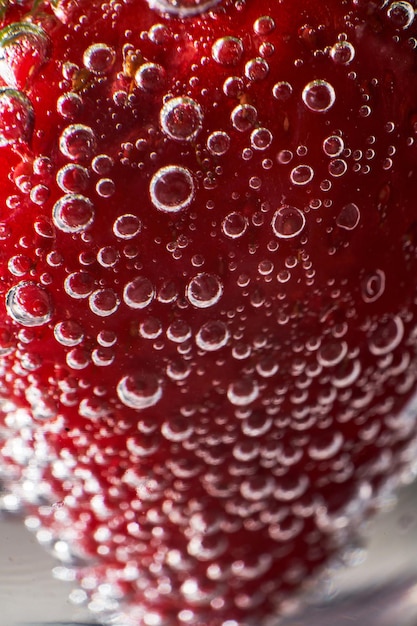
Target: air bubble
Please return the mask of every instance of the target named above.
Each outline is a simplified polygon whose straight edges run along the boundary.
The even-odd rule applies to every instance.
[[[332,135],[328,137],[323,141],[323,150],[326,155],[330,157],[337,157],[341,155],[344,149],[344,142],[342,138],[336,135]]]
[[[16,322],[24,326],[31,327],[40,326],[49,322],[52,317],[53,310],[50,296],[44,287],[34,282],[26,281],[17,284],[9,290],[6,296],[6,307],[8,315]]]
[[[104,43],[97,43],[90,46],[84,51],[83,60],[84,66],[90,71],[95,74],[102,75],[108,73],[111,69],[116,59],[115,51],[111,47]]]
[[[157,404],[162,397],[162,388],[155,374],[147,372],[124,376],[119,382],[117,386],[117,394],[119,398],[124,405],[134,409],[141,410],[151,407]]]
[[[260,57],[257,57],[248,61],[245,66],[245,74],[246,78],[252,82],[258,82],[266,78],[269,72],[269,66],[266,60]]]
[[[207,148],[212,155],[217,156],[221,156],[227,153],[229,149],[230,145],[230,136],[226,132],[220,131],[215,131],[211,133],[207,139]]]
[[[221,0],[147,0],[150,8],[158,10],[163,13],[167,12],[179,17],[188,17],[204,13],[215,7]]]
[[[9,87],[20,89],[25,89],[39,71],[42,66],[49,60],[51,51],[51,44],[50,39],[46,32],[38,25],[27,22],[15,22],[0,30],[0,76]]]
[[[215,61],[221,65],[228,66],[234,66],[238,64],[243,54],[244,49],[242,40],[235,37],[227,36],[218,39],[213,45],[212,50],[212,56]]]
[[[260,151],[265,150],[270,147],[272,142],[273,136],[270,130],[266,128],[260,127],[252,131],[250,141],[251,139],[251,144],[252,148]]]
[[[415,12],[413,6],[409,2],[400,0],[392,3],[388,9],[387,14],[396,28],[404,30],[408,28],[413,22],[415,17]]]
[[[81,271],[79,272],[73,272],[67,276],[64,282],[64,288],[67,294],[71,297],[77,299],[83,299],[89,296],[92,292],[94,283],[93,279],[89,273],[85,271]]]
[[[83,105],[83,101],[80,95],[74,92],[68,92],[60,96],[57,101],[57,112],[65,119],[72,120],[76,118],[80,113]]]
[[[125,285],[123,292],[123,299],[127,306],[133,309],[142,309],[148,306],[153,300],[155,293],[153,286],[150,280],[144,277],[138,277]]]
[[[386,277],[384,270],[377,269],[375,272],[364,277],[361,282],[361,292],[364,302],[369,303],[373,302],[380,298],[385,291]]]
[[[332,107],[335,101],[336,97],[334,89],[331,84],[323,80],[314,80],[306,85],[302,93],[302,98],[304,103],[311,111],[318,112],[326,112]]]
[[[255,34],[262,35],[266,35],[271,33],[275,28],[275,22],[273,18],[267,15],[259,17],[254,23],[253,28]]]
[[[73,124],[66,127],[62,133],[59,140],[59,147],[62,154],[73,161],[87,161],[92,157],[95,149],[96,139],[94,132],[90,127],[82,124]]]
[[[336,224],[341,228],[347,230],[351,230],[355,229],[358,224],[360,220],[360,211],[357,205],[353,203],[349,203],[343,207],[336,219]]]
[[[222,223],[222,229],[224,234],[228,237],[235,239],[240,237],[244,234],[247,229],[248,225],[248,220],[245,216],[238,212],[232,212],[226,216]]]
[[[249,104],[241,104],[234,108],[231,114],[231,120],[234,128],[240,132],[244,132],[252,129],[255,124],[257,120],[257,111],[255,107]]]
[[[73,347],[80,344],[83,341],[84,335],[83,331],[81,327],[77,322],[70,320],[59,322],[59,323],[55,325],[54,330],[54,335],[56,340],[62,345],[69,347]]]
[[[161,65],[152,62],[148,62],[142,64],[137,70],[135,74],[135,83],[142,90],[150,92],[156,92],[164,88],[166,80],[166,71]]]
[[[342,159],[332,159],[329,164],[328,169],[330,175],[334,177],[339,177],[343,175],[344,175],[347,170],[347,162]]]
[[[107,317],[115,313],[119,306],[120,302],[115,292],[110,288],[104,288],[94,291],[89,297],[89,305],[92,312],[101,317]]]
[[[115,266],[119,258],[118,253],[116,249],[110,246],[105,246],[98,251],[97,255],[97,259],[101,266],[107,268]]]
[[[168,137],[177,141],[193,141],[197,136],[202,128],[203,114],[200,105],[189,97],[178,97],[169,100],[165,103],[161,111],[160,118],[160,122],[162,129]]]
[[[142,226],[142,222],[136,215],[132,214],[124,214],[116,219],[113,225],[113,231],[116,236],[122,239],[127,240],[134,238],[138,234],[140,233]]]
[[[292,183],[296,185],[301,186],[308,184],[312,180],[314,176],[314,170],[310,166],[306,165],[299,165],[292,169],[290,174],[290,178]]]
[[[34,124],[34,111],[30,100],[21,92],[17,90],[9,88],[0,88],[0,147],[21,142],[29,142],[32,135]]]
[[[94,217],[94,207],[91,201],[86,197],[80,194],[66,194],[57,201],[53,208],[53,222],[57,228],[66,233],[79,233],[84,231],[93,223]]]
[[[207,273],[200,273],[193,278],[188,285],[186,291],[187,298],[192,305],[198,308],[206,308],[211,307],[218,303],[223,293],[223,285],[219,278],[216,275]]]
[[[190,171],[183,167],[175,165],[170,165],[161,168],[153,175],[150,185],[150,195],[152,203],[158,210],[169,213],[176,213],[189,206],[194,198],[195,187],[192,175]]]
[[[372,335],[369,341],[369,349],[372,354],[378,356],[382,356],[390,353],[398,347],[403,339],[405,330],[403,320],[397,315],[381,320],[377,328]]]
[[[64,192],[71,193],[81,193],[85,191],[88,185],[89,179],[89,174],[87,169],[80,165],[74,164],[67,164],[58,171],[56,176],[57,184]]]
[[[257,384],[253,379],[247,378],[242,378],[232,383],[228,386],[227,393],[227,397],[232,405],[241,407],[249,405],[259,397],[259,388]]]
[[[203,350],[210,352],[218,350],[224,347],[228,342],[230,335],[225,323],[217,320],[212,320],[205,323],[197,332],[195,340],[198,347]]]
[[[290,206],[281,206],[275,213],[272,219],[272,228],[275,235],[279,238],[286,239],[292,238],[298,235],[303,231],[306,221],[304,214],[297,208]]]
[[[276,83],[273,87],[272,92],[274,98],[280,102],[284,102],[288,101],[292,94],[293,90],[291,84],[286,81],[281,81]]]
[[[355,48],[350,42],[346,41],[340,41],[333,46],[330,51],[330,55],[333,61],[338,64],[343,65],[347,65],[352,62],[355,56]]]

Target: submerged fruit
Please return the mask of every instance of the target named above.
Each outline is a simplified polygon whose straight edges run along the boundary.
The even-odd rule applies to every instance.
[[[69,565],[59,575],[77,581],[92,610],[124,626],[231,626],[269,623],[349,541],[382,492],[398,483],[410,467],[417,428],[413,398],[417,374],[416,239],[417,27],[412,3],[373,0],[191,1],[134,0],[118,2],[54,0],[41,2],[6,2],[0,14],[0,144],[1,236],[0,374],[2,402],[0,455],[3,477],[26,507],[27,525],[49,541]]]

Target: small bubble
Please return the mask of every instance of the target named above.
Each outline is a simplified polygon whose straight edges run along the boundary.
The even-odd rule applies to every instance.
[[[273,139],[273,135],[269,129],[260,127],[252,131],[250,141],[251,139],[251,146],[255,149],[260,151],[265,150],[270,147]]]
[[[324,367],[333,367],[340,362],[346,357],[348,351],[348,347],[346,342],[341,342],[331,341],[323,344],[320,348],[317,354],[317,359],[320,365]]]
[[[140,219],[134,214],[124,214],[116,219],[113,225],[113,231],[116,236],[120,238],[125,240],[129,240],[133,238],[140,233],[142,227],[142,223]]]
[[[149,372],[132,375],[124,376],[117,385],[117,394],[120,400],[124,405],[134,409],[141,410],[156,405],[162,397],[162,388],[156,376]]]
[[[236,212],[232,212],[226,216],[222,223],[222,229],[224,234],[229,237],[233,239],[241,237],[247,229],[248,225],[248,221],[246,217],[240,213]]]
[[[166,71],[161,65],[152,62],[148,62],[142,64],[137,70],[135,74],[135,83],[141,90],[152,92],[156,92],[164,88],[166,80]]]
[[[240,132],[244,132],[250,130],[255,124],[257,120],[257,111],[255,107],[251,105],[247,104],[241,104],[234,108],[231,114],[231,120],[234,128]]]
[[[253,28],[255,34],[262,35],[266,35],[271,33],[275,28],[275,22],[273,18],[268,15],[259,17],[254,23]]]
[[[67,92],[59,97],[57,101],[57,112],[65,119],[72,120],[76,118],[80,113],[82,109],[83,105],[83,101],[81,96],[74,92]]]
[[[332,107],[335,101],[336,97],[334,89],[331,84],[323,80],[314,80],[306,85],[302,93],[302,98],[304,103],[311,111],[318,112],[326,112]]]
[[[178,97],[169,100],[163,105],[160,116],[160,121],[162,129],[170,138],[179,141],[193,141],[201,131],[203,119],[203,114],[200,105],[189,97]]]
[[[290,174],[290,178],[292,183],[299,186],[305,185],[309,183],[313,179],[314,175],[314,171],[310,166],[306,165],[298,165],[297,167],[293,168]]]
[[[111,47],[104,43],[98,43],[91,45],[84,51],[83,58],[83,62],[85,67],[94,74],[102,75],[108,73],[111,69],[116,59],[115,51]]]
[[[35,117],[33,108],[29,99],[21,92],[14,89],[1,87],[0,90],[0,147],[21,142],[29,142],[31,138],[33,130]]]
[[[278,237],[284,239],[292,238],[298,235],[303,231],[306,221],[304,214],[296,207],[288,206],[281,206],[275,213],[272,219],[272,226],[274,234]]]
[[[167,329],[166,334],[167,338],[171,341],[178,343],[183,343],[191,337],[192,333],[190,328],[188,324],[181,319],[177,319],[170,324]]]
[[[156,339],[162,332],[162,326],[160,321],[156,318],[152,317],[149,317],[140,323],[139,328],[139,333],[141,337],[145,339],[152,340]]]
[[[87,169],[80,165],[76,164],[68,164],[58,170],[56,177],[58,186],[65,192],[70,193],[81,193],[86,190],[89,182],[89,174]]]
[[[31,269],[32,265],[30,258],[25,255],[17,255],[11,257],[8,262],[7,266],[9,271],[15,276],[19,276],[19,277],[24,275]]]
[[[288,101],[292,94],[293,90],[291,84],[286,81],[281,81],[276,83],[273,87],[272,92],[274,98],[280,102],[284,102]]]
[[[77,233],[85,231],[94,221],[94,207],[91,201],[86,197],[80,194],[66,194],[57,201],[53,208],[53,221],[56,227],[62,231],[68,233]]]
[[[150,280],[144,277],[138,277],[125,285],[123,292],[123,300],[131,309],[142,309],[148,306],[154,298],[155,292],[152,284]]]
[[[259,389],[257,383],[250,378],[242,378],[228,385],[227,393],[227,397],[233,406],[247,406],[257,399],[259,395]]]
[[[347,162],[342,159],[332,159],[329,164],[328,167],[329,174],[334,177],[339,177],[343,175],[347,170]]]
[[[71,297],[77,299],[82,299],[88,297],[91,293],[93,289],[94,284],[94,280],[88,272],[84,271],[70,273],[66,278],[64,282],[64,288],[67,294]]]
[[[92,129],[88,126],[81,124],[73,124],[66,127],[62,133],[59,140],[59,148],[63,155],[74,161],[85,161],[91,158],[94,152],[96,143],[96,138]]]
[[[113,267],[117,264],[119,257],[118,253],[116,249],[110,246],[105,246],[98,251],[97,255],[97,259],[101,266],[106,268]]]
[[[373,355],[380,356],[388,354],[395,350],[400,344],[404,336],[405,330],[403,321],[398,315],[394,315],[380,321],[377,328],[373,333],[369,340],[369,350]]]
[[[6,307],[8,315],[16,322],[25,326],[31,327],[44,325],[50,321],[53,312],[51,298],[45,288],[35,282],[25,281],[18,284],[11,288],[6,295]]]
[[[242,40],[231,36],[226,36],[216,40],[212,48],[212,56],[215,61],[221,65],[230,66],[234,66],[238,64],[243,54],[244,49]]]
[[[170,213],[175,213],[189,206],[194,198],[195,187],[193,178],[191,172],[182,166],[170,165],[161,168],[153,175],[150,185],[150,196],[153,204],[159,211]]]
[[[373,302],[380,298],[385,290],[386,278],[385,271],[378,269],[373,273],[369,274],[362,279],[361,284],[361,292],[364,302],[369,303]]]
[[[324,140],[323,145],[323,150],[326,155],[330,157],[337,157],[341,155],[344,149],[344,142],[342,138],[336,135],[331,135]]]
[[[218,350],[224,347],[228,342],[230,335],[225,323],[217,320],[212,320],[205,323],[197,332],[195,340],[198,347],[203,350],[210,352]]]
[[[343,65],[347,65],[352,62],[355,56],[355,48],[350,42],[346,41],[340,41],[333,46],[330,51],[330,55],[333,61],[338,64]]]
[[[213,8],[223,0],[147,0],[148,3],[151,9],[155,9],[164,13],[166,12],[171,13],[179,17],[187,17],[204,13]]]
[[[207,139],[207,149],[215,156],[221,156],[227,153],[229,149],[230,145],[230,136],[226,132],[220,131],[215,131],[211,133]]]
[[[245,66],[245,75],[250,81],[254,82],[258,82],[266,78],[269,72],[269,66],[266,60],[261,57],[257,57],[248,61]]]
[[[56,340],[61,344],[68,347],[73,347],[80,344],[83,341],[84,335],[83,331],[81,327],[77,322],[70,320],[59,322],[59,323],[55,325],[54,330],[54,335]]]
[[[353,203],[349,203],[343,207],[336,219],[336,224],[341,228],[348,230],[353,230],[358,224],[360,220],[360,211],[357,205]]]
[[[187,298],[192,305],[198,308],[207,308],[213,306],[218,303],[223,293],[223,285],[219,278],[216,275],[207,273],[200,273],[193,278],[188,285],[186,291]]]
[[[101,317],[106,317],[115,313],[119,306],[120,302],[115,292],[110,288],[104,288],[94,291],[89,297],[89,305],[92,312]]]
[[[243,81],[240,77],[232,76],[227,78],[224,82],[223,87],[223,91],[226,96],[230,98],[234,98],[235,99],[240,97],[244,89],[244,85]]]

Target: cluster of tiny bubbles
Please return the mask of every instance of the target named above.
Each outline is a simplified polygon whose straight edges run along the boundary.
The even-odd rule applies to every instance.
[[[307,108],[314,112],[320,112],[318,113],[327,112],[332,107],[336,99],[335,91],[332,85],[326,81],[318,79],[310,82],[304,88],[302,94],[302,99]]]
[[[0,76],[9,87],[21,89],[27,87],[27,83],[39,67],[47,62],[50,57],[51,43],[49,37],[44,29],[37,25],[27,22],[15,22],[0,30]],[[30,51],[31,55],[24,55],[22,59],[22,63],[19,63],[22,50]],[[22,77],[20,73],[22,69],[27,69]]]
[[[238,38],[230,36],[224,36],[215,41],[212,47],[212,58],[219,64],[225,66],[234,66],[238,64],[243,54],[244,48],[242,40]]]
[[[258,114],[256,109],[253,105],[247,104],[240,104],[233,109],[231,113],[231,121],[234,128],[240,132],[244,132],[250,130],[255,126],[257,119]]]
[[[96,144],[96,137],[93,130],[89,126],[82,124],[71,124],[64,129],[59,139],[59,148],[62,154],[73,161],[88,161],[93,155]]]
[[[359,222],[361,217],[359,208],[356,204],[352,203],[347,203],[341,210],[338,215],[336,219],[336,224],[341,228],[347,230],[351,230],[355,229]]]
[[[195,186],[192,174],[187,168],[176,165],[170,165],[160,168],[153,176],[150,183],[150,196],[152,203],[158,210],[168,213],[175,213],[189,206],[194,198]]]
[[[162,397],[163,393],[162,387],[156,375],[150,372],[144,372],[133,375],[126,375],[121,378],[117,385],[117,394],[120,400],[124,405],[134,409],[141,410],[156,405]]]
[[[155,295],[155,291],[151,282],[147,277],[140,276],[125,284],[123,291],[123,299],[126,305],[133,309],[142,309],[147,307],[152,301]]]
[[[415,11],[412,5],[408,1],[400,0],[392,3],[389,7],[387,11],[387,15],[395,26],[396,28],[404,30],[408,28],[413,22],[415,17]]]
[[[247,217],[238,212],[231,212],[226,216],[222,222],[222,230],[224,234],[228,237],[232,239],[236,239],[242,236],[246,231],[248,227],[248,221]]]
[[[164,88],[166,81],[166,70],[159,64],[151,62],[147,62],[140,65],[135,74],[135,82],[138,87],[144,91],[155,92],[162,90]]]
[[[120,300],[112,288],[103,288],[102,289],[98,289],[92,292],[89,297],[89,306],[91,311],[95,314],[101,317],[107,317],[115,313],[120,305]]]
[[[195,341],[199,348],[205,351],[212,352],[220,349],[227,345],[230,337],[229,331],[225,323],[219,320],[210,320],[202,325],[196,334]]]
[[[20,91],[12,88],[2,87],[0,91],[0,147],[21,142],[28,142],[32,135],[34,123],[34,109],[28,97]]]
[[[163,106],[160,113],[160,122],[163,132],[172,139],[178,141],[193,141],[197,136],[201,130],[203,121],[203,113],[199,103],[188,97],[176,97],[166,101]]]
[[[274,234],[279,238],[284,239],[292,238],[298,235],[303,231],[306,221],[304,213],[298,208],[291,206],[282,206],[275,212],[271,223]]]
[[[53,309],[51,299],[49,294],[44,287],[37,283],[32,281],[23,281],[11,288],[6,295],[6,307],[8,315],[16,322],[25,326],[31,327],[44,325],[49,322],[52,317]]]
[[[90,45],[84,52],[83,57],[83,62],[85,67],[94,74],[101,75],[108,73],[111,69],[115,61],[116,57],[115,50],[103,42]]]
[[[94,206],[90,199],[81,194],[70,193],[63,196],[54,204],[53,211],[53,222],[58,229],[66,233],[79,233],[84,231],[93,223],[95,214],[94,210]]]
[[[62,345],[69,347],[73,347],[82,343],[84,336],[84,332],[80,325],[76,322],[72,320],[67,320],[59,322],[55,325],[54,330],[54,336],[57,341]]]
[[[179,17],[187,17],[204,13],[215,7],[221,0],[147,0],[147,1],[151,9],[158,10],[163,13],[167,12]]]
[[[208,151],[214,156],[222,156],[228,152],[230,145],[230,136],[226,132],[222,131],[215,131],[209,135],[206,143]]]
[[[198,274],[189,281],[186,290],[186,297],[191,304],[197,308],[208,308],[213,306],[218,303],[223,293],[223,284],[218,276],[208,273],[203,272]]]
[[[343,39],[334,44],[330,51],[330,56],[335,63],[342,65],[346,65],[350,64],[353,60],[355,56],[355,49],[353,45],[349,42],[347,40]]]

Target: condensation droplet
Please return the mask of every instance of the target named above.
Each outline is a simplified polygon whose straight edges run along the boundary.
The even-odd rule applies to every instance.
[[[163,131],[169,137],[177,141],[193,141],[197,136],[202,128],[203,114],[200,105],[189,97],[177,97],[166,101],[161,110],[160,117],[160,123]]]
[[[314,80],[306,85],[302,93],[302,98],[304,103],[311,111],[318,112],[326,112],[333,106],[336,96],[334,89],[331,84],[323,80]]]
[[[187,298],[192,305],[198,308],[207,308],[213,306],[218,303],[223,293],[223,285],[219,278],[216,275],[207,273],[200,273],[193,278],[188,285],[186,291]]]
[[[281,206],[275,213],[272,219],[272,228],[275,235],[280,238],[285,239],[293,238],[298,235],[303,231],[306,221],[304,214],[296,207],[288,206]]]
[[[170,165],[160,168],[153,176],[150,183],[150,195],[152,203],[158,210],[169,213],[175,213],[189,206],[194,198],[195,187],[192,175],[189,170],[183,167],[175,165]]]
[[[123,292],[123,300],[131,309],[142,309],[148,306],[153,300],[155,293],[152,283],[147,277],[138,277],[125,285]]]
[[[25,326],[31,327],[44,325],[50,321],[53,311],[51,297],[44,287],[32,281],[26,281],[17,284],[8,291],[6,295],[6,307],[8,315],[16,322]]]
[[[336,224],[341,228],[348,230],[353,230],[358,224],[360,220],[360,211],[357,205],[353,203],[349,203],[343,207],[336,219]]]
[[[53,208],[53,221],[56,227],[62,231],[68,233],[77,233],[85,231],[94,221],[94,205],[88,198],[80,194],[66,194],[57,201]]]
[[[156,375],[146,372],[133,375],[124,376],[117,385],[117,394],[119,398],[124,405],[134,409],[141,410],[156,405],[162,397],[162,388]]]

